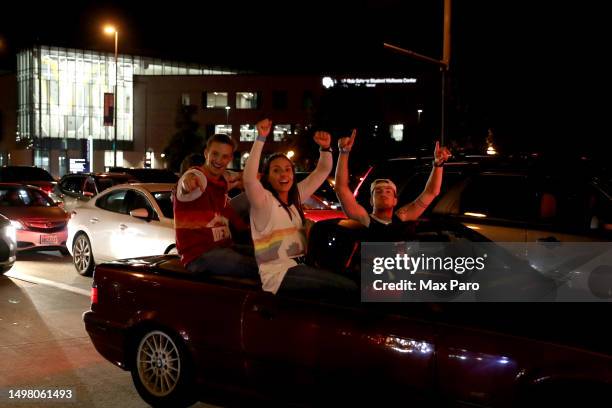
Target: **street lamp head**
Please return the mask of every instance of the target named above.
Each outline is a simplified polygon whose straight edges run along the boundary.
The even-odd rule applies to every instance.
[[[230,106],[226,106],[225,109],[229,111],[231,108]]]
[[[107,34],[115,34],[117,31],[114,26],[113,26],[108,25],[104,27],[104,32]]]

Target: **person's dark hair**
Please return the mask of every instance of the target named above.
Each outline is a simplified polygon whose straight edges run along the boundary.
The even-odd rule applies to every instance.
[[[205,162],[205,158],[202,154],[198,153],[192,153],[185,157],[181,163],[180,170],[181,175],[185,173],[189,168],[196,166],[202,166]]]
[[[261,178],[261,182],[263,187],[272,193],[273,196],[278,200],[281,205],[289,215],[291,219],[293,217],[289,208],[291,205],[295,205],[304,226],[305,224],[305,218],[295,175],[295,166],[293,162],[282,153],[274,153],[267,158],[264,165]],[[283,158],[288,161],[291,165],[293,176],[293,183],[288,194],[288,203],[286,204],[279,199],[278,193],[272,186],[269,181],[270,167],[272,162],[279,158]]]
[[[224,134],[214,134],[214,135],[210,137],[207,141],[206,145],[206,149],[208,149],[213,142],[217,142],[222,144],[226,144],[232,146],[232,151],[235,151],[237,147],[235,140],[231,138],[231,136]]]

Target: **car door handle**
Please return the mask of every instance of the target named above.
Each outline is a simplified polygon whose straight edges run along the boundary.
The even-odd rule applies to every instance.
[[[124,224],[120,224],[119,227],[121,230],[124,230],[128,228],[128,226]]]
[[[273,312],[266,308],[259,305],[253,305],[252,310],[254,312],[259,314],[263,319],[268,320],[272,320],[276,316]]]
[[[93,218],[92,218],[89,220],[91,224],[92,223],[98,223],[99,221],[99,219],[95,217]]]

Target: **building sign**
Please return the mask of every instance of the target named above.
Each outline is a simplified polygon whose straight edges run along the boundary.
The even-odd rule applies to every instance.
[[[71,173],[88,172],[89,172],[89,164],[88,164],[86,159],[70,159],[69,162],[69,170]]]
[[[104,93],[104,115],[103,113],[104,126],[113,126],[114,122],[113,120],[114,112],[114,93]]]
[[[322,77],[322,84],[325,88],[340,87],[365,87],[372,88],[378,85],[398,85],[415,84],[418,80],[415,78],[404,78],[406,77],[398,78],[340,78]]]

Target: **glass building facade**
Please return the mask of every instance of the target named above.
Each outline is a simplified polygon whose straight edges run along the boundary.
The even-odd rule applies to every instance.
[[[104,93],[113,93],[117,85],[117,142],[133,142],[133,75],[213,75],[236,74],[230,71],[215,69],[196,64],[190,64],[138,56],[118,55],[116,68],[114,53],[105,53],[88,50],[69,49],[45,46],[39,46],[19,52],[17,58],[18,103],[16,141],[35,150],[35,164],[47,168],[44,158],[55,141],[64,141],[65,149],[69,140],[88,139],[114,141],[114,126],[104,126]]]

